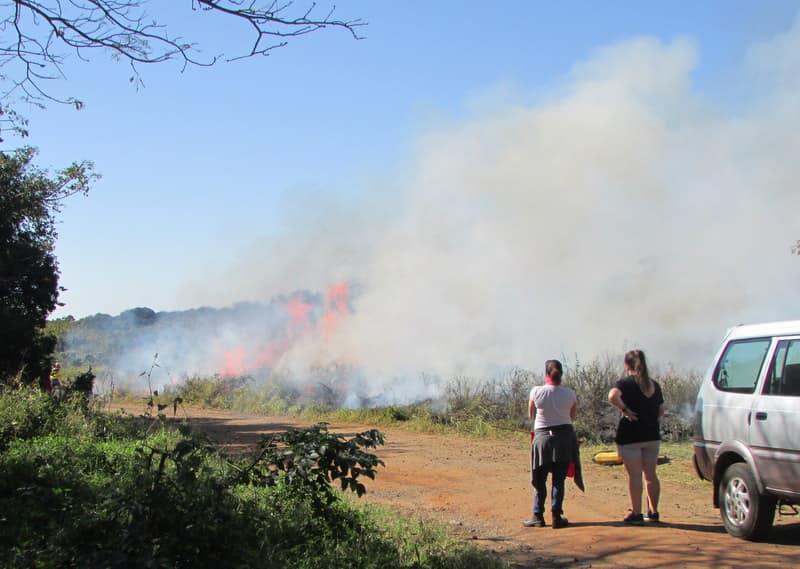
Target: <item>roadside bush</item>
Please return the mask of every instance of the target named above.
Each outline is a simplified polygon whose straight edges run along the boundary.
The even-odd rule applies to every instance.
[[[22,387],[18,389],[0,389],[0,452],[4,451],[12,441],[27,440],[54,434],[69,435],[78,437],[129,438],[144,431],[142,419],[128,415],[118,414],[114,415],[96,412],[92,401],[80,393],[68,391],[63,399],[57,400],[47,393],[37,388]]]
[[[300,408],[297,404],[299,393],[297,389],[289,384],[273,378],[268,382],[263,382],[257,385],[254,379],[248,376],[223,377],[215,376],[210,377],[192,376],[178,386],[170,388],[166,394],[180,397],[185,403],[215,408],[234,409],[246,412],[275,413],[299,412]]]
[[[236,464],[217,459],[182,438],[164,435],[147,439],[144,445],[136,441],[101,442],[54,435],[13,444],[0,462],[0,503],[4,512],[17,511],[16,520],[7,519],[0,527],[0,549],[5,552],[4,567],[38,566],[44,559],[50,567],[252,567],[275,566],[264,562],[259,551],[263,545],[273,550],[273,561],[285,562],[293,558],[293,549],[308,543],[307,534],[324,537],[344,521],[331,513],[320,519],[312,492],[297,492],[288,481],[279,478],[273,487],[237,484]]]
[[[620,366],[609,357],[595,359],[584,364],[577,360],[572,364],[565,362],[565,373],[563,379],[563,384],[575,390],[578,400],[579,412],[575,422],[575,428],[579,438],[598,441],[613,441],[619,416],[615,409],[608,403],[608,392],[621,377]]]
[[[22,387],[0,389],[0,453],[14,440],[25,440],[54,433],[84,435],[105,430],[110,432],[111,424],[105,419],[90,412],[88,399],[80,393],[68,392],[64,400],[57,400],[38,388]],[[120,422],[114,426],[123,426]]]
[[[240,376],[228,378],[192,376],[186,379],[175,391],[186,403],[212,407],[226,408],[226,402],[235,392],[246,390],[251,379],[246,376]]]
[[[57,421],[55,414],[56,406],[51,397],[46,393],[38,389],[24,388],[19,389],[5,388],[0,390],[0,451],[4,450],[14,439],[29,439],[52,430]]]
[[[92,396],[96,377],[91,368],[78,374],[72,379],[66,387],[67,390],[83,396],[87,399]]]
[[[0,512],[15,512],[15,516],[0,516],[0,566],[7,567],[216,567],[265,566],[259,549],[269,544],[289,562],[295,554],[284,538],[287,531],[273,531],[277,519],[284,525],[287,512],[312,512],[298,519],[294,544],[313,545],[305,533],[310,519],[319,526],[315,534],[322,538],[321,528],[347,524],[334,514],[339,497],[331,491],[331,481],[362,495],[365,489],[359,477],[373,477],[380,460],[364,450],[382,444],[382,434],[370,430],[348,439],[328,431],[324,424],[267,438],[255,456],[236,460],[219,455],[203,438],[182,427],[177,431],[167,429],[163,416],[148,422],[94,413],[78,398],[56,401],[46,394],[27,389],[0,393],[0,409],[4,446],[0,455]],[[270,496],[292,495],[292,505]]]
[[[529,392],[534,381],[534,374],[529,371],[516,368],[501,378],[481,382],[469,378],[457,377],[445,385],[443,396],[447,404],[447,414],[450,422],[457,423],[478,420],[489,422],[505,422],[521,428],[526,424]]]
[[[660,375],[656,378],[660,383],[665,401],[666,412],[661,422],[662,434],[665,440],[677,441],[689,439],[693,434],[695,400],[703,378],[701,374],[694,372],[688,372],[680,373],[671,371]]]
[[[153,419],[109,416],[68,400],[60,403],[30,389],[0,393],[0,421],[13,427],[4,431],[5,446],[0,450],[0,567],[62,568],[137,567],[205,568],[262,567],[320,568],[446,567],[497,566],[474,548],[456,547],[449,553],[440,541],[433,543],[408,537],[404,542],[374,515],[343,499],[333,486],[361,495],[365,490],[362,480],[373,478],[381,461],[369,451],[384,442],[380,432],[373,430],[347,437],[329,431],[324,423],[305,429],[294,429],[266,438],[252,455],[232,458],[219,453],[206,439],[182,425],[174,430],[162,415]],[[480,565],[466,564],[471,559],[483,559]],[[407,554],[409,548],[419,553],[414,559]]]

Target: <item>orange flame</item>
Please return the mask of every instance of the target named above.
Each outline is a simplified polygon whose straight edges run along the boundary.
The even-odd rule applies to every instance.
[[[326,293],[325,304],[325,310],[321,322],[321,332],[324,339],[329,340],[342,320],[349,314],[349,290],[347,282],[329,285]]]
[[[245,370],[245,349],[242,347],[236,347],[223,353],[223,358],[224,362],[222,375],[227,376],[234,376],[243,374]]]
[[[223,351],[222,375],[227,377],[241,375],[250,370],[261,368],[273,368],[298,339],[316,330],[325,341],[330,340],[343,319],[350,313],[349,296],[349,288],[346,282],[330,285],[326,291],[323,308],[323,313],[314,327],[313,314],[314,306],[305,300],[304,296],[298,293],[289,298],[285,306],[288,317],[285,329],[279,334],[277,339],[250,351],[243,346],[237,346]]]
[[[290,317],[288,325],[290,332],[301,333],[307,329],[310,323],[309,316],[313,307],[311,304],[305,302],[295,294],[288,302],[286,307]]]

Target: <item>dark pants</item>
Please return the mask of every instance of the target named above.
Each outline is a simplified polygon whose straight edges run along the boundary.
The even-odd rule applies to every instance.
[[[552,472],[551,507],[551,511],[560,515],[563,513],[563,503],[565,491],[565,481],[567,474],[569,462],[555,462],[546,466],[542,466],[536,469],[533,474],[533,483],[535,490],[534,497],[533,510],[534,514],[542,514],[544,510],[547,493],[547,489],[546,485],[548,472]]]

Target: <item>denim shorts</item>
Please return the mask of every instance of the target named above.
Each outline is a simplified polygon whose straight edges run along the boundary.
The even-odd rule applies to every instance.
[[[653,463],[657,461],[660,448],[660,441],[650,441],[618,445],[618,453],[623,460],[640,460],[643,462],[648,462]]]

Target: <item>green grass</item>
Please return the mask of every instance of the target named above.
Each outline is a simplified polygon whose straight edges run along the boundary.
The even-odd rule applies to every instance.
[[[450,533],[442,524],[421,519],[410,519],[397,515],[397,511],[377,506],[371,505],[362,507],[362,511],[379,525],[384,536],[397,546],[403,567],[424,567],[429,566],[455,569],[460,568],[490,569],[508,567],[507,563],[487,554],[475,546],[464,542]]]

